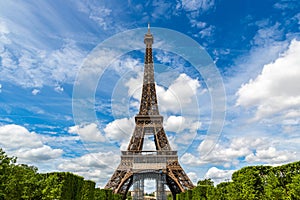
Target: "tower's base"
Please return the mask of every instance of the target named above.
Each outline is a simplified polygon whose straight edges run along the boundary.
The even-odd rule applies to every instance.
[[[166,199],[165,188],[166,184],[172,192],[174,198],[178,193],[183,192],[187,189],[190,189],[194,187],[192,183],[180,165],[178,161],[177,151],[143,151],[139,152],[123,151],[121,158],[121,162],[117,169],[105,187],[112,189],[114,193],[118,193],[123,195],[124,199],[126,199],[126,195],[129,189],[133,183],[134,193],[134,198],[140,200],[138,199],[143,199],[144,191],[144,179],[152,179],[156,180],[157,192],[158,199],[164,200]]]

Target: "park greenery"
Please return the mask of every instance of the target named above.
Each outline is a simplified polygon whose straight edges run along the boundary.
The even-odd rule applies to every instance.
[[[14,157],[8,157],[4,151],[0,148],[0,200],[55,200],[53,199],[60,200],[122,200],[121,196],[117,194],[113,194],[111,190],[95,188],[95,182],[87,180],[80,176],[68,172],[38,173],[38,169],[35,167],[22,164],[17,164],[17,159]]]
[[[223,182],[215,186],[213,182],[209,179],[198,181],[197,186],[191,190],[178,194],[176,198],[178,200],[255,200],[300,200],[300,162],[295,162],[275,167],[267,166],[251,166],[245,167],[237,171],[232,174],[232,181]]]
[[[55,199],[60,200],[118,200],[123,198],[117,194],[113,194],[111,190],[95,188],[95,182],[86,180],[83,177],[67,172],[38,173],[38,168],[22,164],[17,164],[15,157],[8,157],[4,151],[0,148],[0,200],[51,200]],[[232,181],[223,182],[215,186],[212,180],[208,179],[198,181],[197,186],[193,189],[177,195],[176,200],[247,200],[256,199],[265,200],[269,199],[280,200],[286,199],[293,200],[300,200],[300,161],[275,167],[267,166],[251,166],[245,167],[233,173],[232,177]],[[173,199],[170,195],[167,199]]]

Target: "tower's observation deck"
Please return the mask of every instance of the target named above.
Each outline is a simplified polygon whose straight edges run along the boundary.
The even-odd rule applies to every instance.
[[[119,167],[121,169],[127,170],[128,169],[132,170],[135,173],[139,172],[143,172],[159,170],[163,170],[167,169],[168,164],[170,164],[175,161],[178,161],[177,151],[144,151],[136,153],[134,152],[126,151],[122,151],[121,159],[121,163]]]

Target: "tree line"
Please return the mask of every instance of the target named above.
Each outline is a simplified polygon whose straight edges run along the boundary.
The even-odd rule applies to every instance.
[[[237,171],[232,174],[232,181],[223,182],[214,187],[214,182],[209,179],[198,181],[197,186],[191,190],[181,193],[176,196],[176,200],[255,200],[253,199],[262,200],[300,200],[300,161],[275,167],[267,166],[251,166],[245,167]]]
[[[76,200],[120,200],[122,199],[121,195],[113,194],[112,190],[95,188],[95,182],[88,180],[84,180],[83,177],[67,172],[39,173],[37,168],[23,164],[16,164],[17,159],[14,157],[8,157],[4,151],[0,147],[0,200]]]
[[[111,190],[95,188],[95,182],[87,180],[80,176],[67,172],[38,173],[37,167],[16,163],[17,159],[14,157],[8,157],[4,151],[0,147],[0,200],[51,200],[55,199],[60,200],[122,200],[122,195],[114,194]],[[176,195],[176,200],[250,200],[254,199],[265,200],[269,199],[280,200],[288,199],[291,200],[300,200],[300,161],[276,167],[266,166],[251,166],[245,167],[237,171],[232,174],[232,181],[223,182],[215,186],[212,180],[208,179],[198,181],[197,186],[193,189]],[[171,195],[168,199],[172,199]]]

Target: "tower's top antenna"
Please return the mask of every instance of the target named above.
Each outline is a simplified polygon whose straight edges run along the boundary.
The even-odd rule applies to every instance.
[[[148,21],[148,33],[150,33],[150,23]]]

